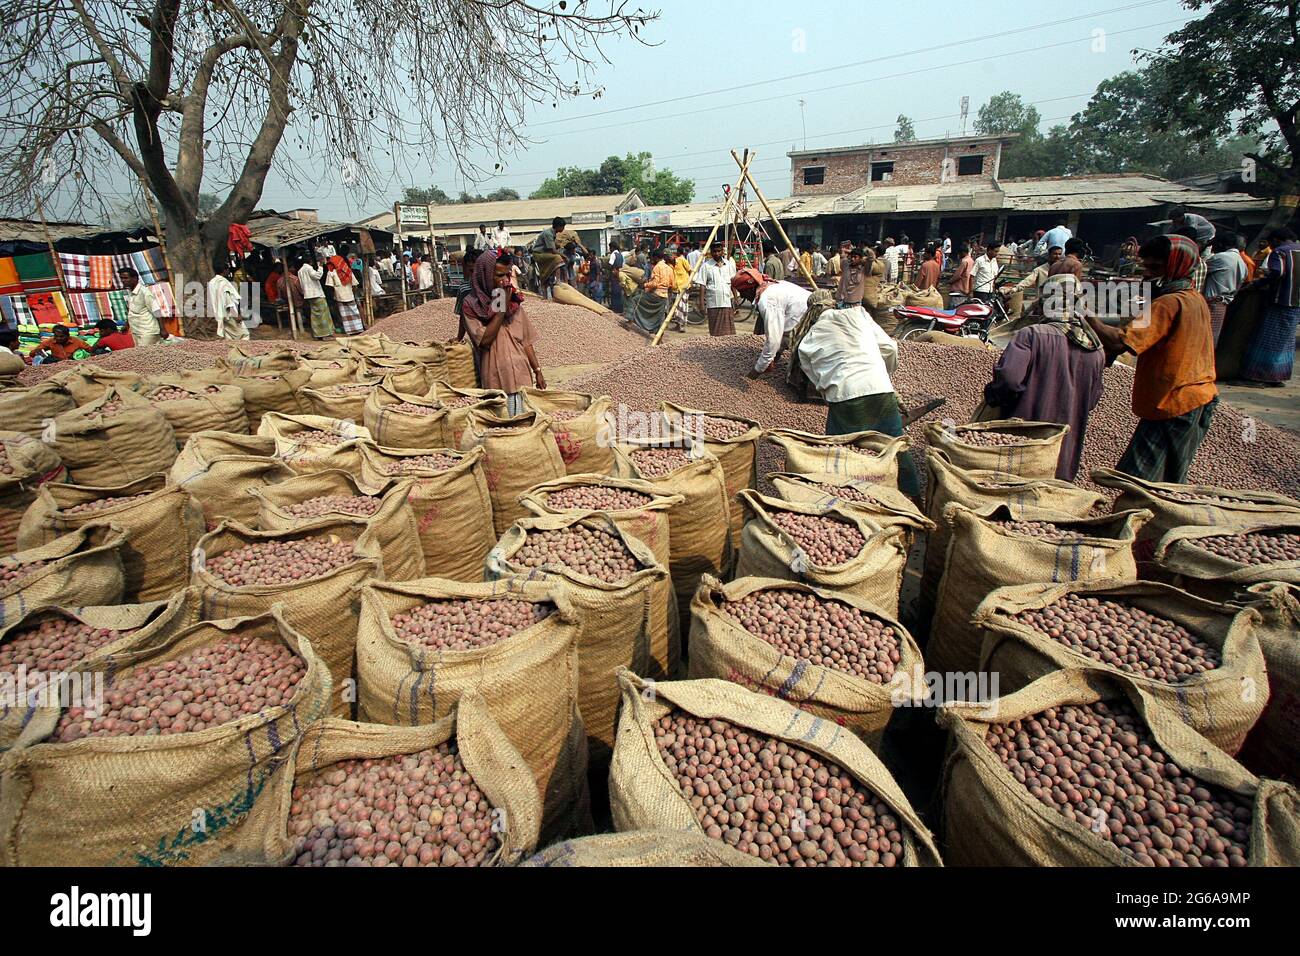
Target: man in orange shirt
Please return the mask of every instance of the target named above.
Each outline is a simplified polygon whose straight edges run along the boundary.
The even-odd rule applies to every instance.
[[[937,260],[935,251],[931,248],[926,248],[924,255],[924,260],[918,271],[917,288],[922,291],[938,287],[941,270],[941,266]]]
[[[950,307],[954,308],[968,299],[971,295],[974,259],[968,246],[964,245],[959,249],[960,260],[950,280]]]
[[[65,361],[73,358],[76,351],[81,350],[89,352],[91,348],[89,344],[79,338],[71,337],[67,328],[60,324],[54,326],[52,330],[52,337],[41,340],[34,354],[40,354],[45,362]]]
[[[1110,362],[1127,350],[1139,355],[1133,388],[1132,410],[1141,421],[1116,469],[1135,477],[1157,482],[1182,483],[1211,424],[1218,400],[1211,315],[1205,298],[1192,287],[1191,274],[1200,257],[1199,246],[1189,238],[1166,234],[1145,242],[1139,252],[1144,272],[1154,285],[1153,297],[1146,312],[1123,329],[1112,328],[1091,315],[1088,320],[1104,345]]]
[[[644,284],[644,290],[661,298],[667,300],[671,291],[675,288],[675,272],[670,252],[666,257],[664,252],[656,250],[652,255],[653,266],[651,276]],[[672,318],[671,328],[675,331],[687,331],[679,310]]]

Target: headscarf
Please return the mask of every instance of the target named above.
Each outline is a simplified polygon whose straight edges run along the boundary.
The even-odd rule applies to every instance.
[[[1200,249],[1195,241],[1187,237],[1179,235],[1168,235],[1171,245],[1166,263],[1165,274],[1155,285],[1155,297],[1192,288],[1191,274],[1200,258]]]
[[[1047,318],[1038,324],[1059,329],[1073,345],[1085,351],[1094,351],[1102,347],[1102,343],[1096,334],[1078,314],[1072,314],[1062,318]]]
[[[353,272],[346,259],[338,254],[330,257],[327,264],[330,271],[336,273],[342,285],[351,285],[353,281]]]
[[[775,280],[752,267],[743,267],[732,280],[733,291],[747,298],[752,292],[752,297],[756,302],[765,285],[772,284]]]
[[[499,253],[495,251],[488,251],[481,254],[475,262],[471,280],[471,290],[464,302],[462,309],[483,322],[489,321],[493,313],[492,303],[496,289],[495,269],[499,259]],[[522,304],[522,295],[516,290],[512,290],[507,303],[507,317],[515,314]]]

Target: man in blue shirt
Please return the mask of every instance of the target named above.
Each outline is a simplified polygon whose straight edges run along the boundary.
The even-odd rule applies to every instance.
[[[1067,241],[1073,238],[1073,232],[1067,227],[1065,219],[1061,219],[1053,229],[1049,230],[1043,238],[1042,242],[1044,242],[1048,250],[1055,247],[1064,248]]]

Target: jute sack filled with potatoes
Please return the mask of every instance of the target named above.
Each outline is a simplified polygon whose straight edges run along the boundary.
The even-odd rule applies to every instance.
[[[919,703],[924,669],[920,648],[902,625],[866,601],[846,593],[782,580],[746,577],[725,585],[713,578],[705,578],[692,603],[689,674],[690,679],[723,679],[791,703],[805,711],[850,729],[875,750],[896,707]],[[833,653],[821,653],[827,627],[839,629]]]
[[[932,531],[935,526],[910,498],[894,488],[860,479],[829,475],[786,473],[769,473],[768,478],[779,497],[785,501],[822,508],[836,507],[861,515],[874,524],[883,528],[900,527],[904,529],[906,550],[910,551],[915,535],[920,532]]]
[[[309,386],[303,388],[302,393],[310,407],[312,414],[327,418],[349,421],[359,424],[363,421],[366,400],[379,384],[353,381],[334,384],[316,388]]]
[[[216,861],[223,852],[259,851],[267,837],[253,816],[260,805],[273,798],[303,731],[324,714],[331,691],[329,674],[307,640],[274,611],[256,617],[201,622],[180,630],[159,645],[115,655],[112,662],[111,715],[91,719],[80,707],[41,706],[0,762],[0,862],[8,866],[154,866],[203,865]],[[214,690],[232,695],[233,706],[214,701],[210,723],[191,712],[177,695],[186,690],[198,697]],[[238,682],[233,671],[214,672],[211,658],[217,652],[255,676],[251,683]],[[154,680],[163,681],[164,703],[153,710]],[[108,663],[102,662],[84,673],[107,679]],[[169,728],[190,721],[203,728],[182,733]],[[253,709],[240,714],[243,700]]]
[[[581,474],[539,483],[521,496],[520,502],[531,514],[576,516],[594,512],[608,518],[625,533],[640,540],[648,546],[660,564],[669,568],[671,557],[669,512],[685,500],[682,495],[664,494],[652,483],[637,479],[617,478],[594,474]]]
[[[0,707],[0,751],[10,748],[33,717],[38,704],[51,702],[62,686],[58,681],[62,675],[81,672],[102,665],[111,675],[113,661],[121,654],[159,645],[179,631],[198,622],[200,605],[196,588],[183,588],[162,602],[89,606],[39,606],[0,627],[0,668],[14,680],[18,706]],[[26,673],[26,680],[18,680],[18,673]],[[53,682],[46,675],[59,675]]]
[[[837,436],[827,436],[787,429],[775,429],[767,432],[767,439],[785,452],[785,471],[801,474],[832,475],[883,484],[897,489],[899,471],[898,456],[907,452],[909,441],[906,437],[892,437],[876,432],[869,431]]]
[[[625,671],[618,675],[622,696],[617,742],[610,771],[610,797],[614,826],[619,831],[657,829],[704,834],[760,859],[788,863],[795,854],[803,865],[850,864],[913,866],[942,865],[932,837],[887,769],[862,741],[844,728],[781,701],[722,680],[650,682]],[[784,832],[773,834],[762,815],[740,827],[723,827],[707,816],[705,806],[722,808],[722,798],[714,799],[702,775],[710,753],[726,754],[732,744],[755,750],[754,799],[777,804],[774,810],[755,809],[758,814],[771,813]],[[706,789],[686,794],[680,775],[686,768],[671,769],[668,740],[688,735],[691,724],[714,743],[714,750],[703,749],[694,779]],[[849,847],[838,841],[820,804],[799,804],[798,794],[782,785],[790,777],[795,791],[827,788],[826,800],[838,796],[842,815],[858,825],[850,832]],[[813,774],[792,773],[812,759],[822,764]],[[796,843],[790,836],[801,832],[804,838]]]
[[[381,551],[385,580],[404,581],[423,577],[426,571],[417,519],[409,499],[414,487],[413,478],[393,478],[362,488],[360,482],[347,472],[339,470],[325,470],[284,480],[273,485],[251,489],[250,494],[259,501],[257,527],[267,531],[290,530],[324,518],[359,518],[370,528]]]
[[[1023,477],[1049,479],[1055,477],[1060,450],[1069,426],[1055,423],[1029,422],[1018,419],[1004,419],[959,425],[937,422],[927,425],[925,431],[929,447],[942,451],[955,466],[969,470],[988,470],[1018,475]]]
[[[705,412],[669,402],[663,402],[660,409],[669,427],[678,431],[689,428],[708,451],[717,457],[722,466],[729,509],[731,544],[733,551],[739,549],[741,532],[746,518],[745,510],[736,496],[743,490],[758,488],[757,448],[764,431],[757,421],[729,414]]]
[[[59,458],[47,445],[20,432],[0,431],[0,558],[18,549],[18,527],[23,515],[35,500],[39,489],[47,483],[67,482],[67,473]]]
[[[1249,587],[1250,600],[1247,604],[1262,617],[1256,630],[1264,658],[1269,684],[1269,700],[1259,720],[1251,730],[1238,758],[1255,773],[1300,784],[1300,640],[1300,586],[1292,584],[1262,583]]]
[[[1280,495],[1250,490],[1201,485],[1161,483],[1142,480],[1111,469],[1094,469],[1091,474],[1092,481],[1101,487],[1118,489],[1120,494],[1113,504],[1116,509],[1144,508],[1152,511],[1153,517],[1139,538],[1138,559],[1144,566],[1154,561],[1155,550],[1162,538],[1176,528],[1237,526],[1274,521],[1296,520],[1300,513],[1300,501]]]
[[[538,483],[564,476],[566,469],[547,415],[529,411],[511,418],[503,419],[473,407],[458,446],[465,451],[478,447],[483,448],[483,467],[492,501],[494,526],[498,535],[504,534],[513,522],[528,515],[519,502],[519,496]]]
[[[471,695],[462,697],[451,714],[435,723],[413,727],[390,727],[328,718],[307,729],[297,749],[291,777],[280,781],[264,809],[275,811],[269,825],[258,819],[258,830],[266,835],[261,862],[290,866],[325,866],[338,859],[348,865],[389,866],[511,866],[533,852],[538,844],[541,808],[528,768],[482,701]],[[417,791],[407,801],[439,823],[409,838],[382,840],[378,820],[397,830],[396,816],[379,802],[380,774],[387,776],[389,793],[401,793],[409,786]],[[469,797],[461,806],[435,796],[435,787],[423,785],[432,778],[444,787],[459,781],[458,790]],[[363,821],[356,813],[339,812],[339,805],[370,811]],[[310,804],[323,803],[331,809],[313,811]],[[354,830],[363,823],[372,840]],[[340,829],[352,829],[352,837],[339,836]],[[459,819],[449,823],[453,810]]]
[[[745,526],[734,577],[774,578],[804,583],[857,597],[891,617],[898,615],[900,589],[907,560],[906,537],[901,527],[882,528],[861,515],[836,506],[824,510],[813,505],[796,504],[745,490],[739,495],[751,517]]]
[[[214,363],[217,367],[230,369],[238,374],[244,374],[250,371],[268,373],[293,371],[299,368],[299,354],[295,349],[284,348],[268,352],[256,353],[252,351],[250,346],[233,345],[224,358],[220,358]]]
[[[357,382],[372,385],[385,384],[399,392],[421,394],[426,393],[437,379],[425,366],[419,363],[381,357],[362,357],[358,362]]]
[[[209,530],[228,517],[251,526],[257,518],[258,503],[250,491],[296,476],[296,472],[276,456],[275,438],[220,432],[199,432],[192,435],[181,450],[169,473],[170,481],[191,494],[201,507]]]
[[[598,834],[553,844],[520,864],[524,867],[566,868],[571,867],[612,868],[704,868],[765,866],[763,862],[698,833],[682,833],[664,830],[643,830],[621,833]]]
[[[242,390],[233,384],[219,383],[203,383],[181,377],[164,376],[141,388],[139,396],[158,409],[172,426],[178,445],[183,446],[193,434],[204,431],[214,431],[238,434],[249,434],[249,427]]]
[[[1001,692],[1015,691],[1053,670],[1086,667],[1125,677],[1227,753],[1235,755],[1265,708],[1271,691],[1258,635],[1260,619],[1255,611],[1206,601],[1166,585],[1152,582],[1115,583],[1098,581],[1067,584],[1030,584],[993,590],[974,613],[974,627],[986,636],[978,660],[979,669],[998,674]],[[1075,621],[1094,626],[1080,632]]]
[[[113,388],[95,401],[59,415],[52,421],[47,435],[49,444],[67,469],[70,480],[78,484],[101,487],[122,485],[169,469],[179,453],[174,431],[161,412],[131,392]]]
[[[449,411],[443,425],[449,447],[459,447],[472,411],[477,411],[499,419],[507,418],[507,403],[505,391],[481,389],[471,387],[454,387],[446,383],[435,381],[425,396],[435,399]]]
[[[318,471],[337,469],[353,472],[360,465],[355,443],[372,437],[367,430],[352,421],[335,419],[316,415],[285,415],[271,412],[264,415],[257,434],[261,437],[273,437],[276,441],[276,455],[298,474],[308,474]]]
[[[947,862],[957,866],[1166,866],[1196,854],[1201,865],[1295,866],[1300,863],[1300,795],[1289,785],[1255,777],[1180,719],[1177,711],[1124,677],[1081,668],[1052,672],[1020,690],[990,703],[948,703],[937,714],[951,737],[943,782]],[[1120,755],[1105,762],[1103,776],[1095,776],[1088,750],[1080,747],[1073,758],[1058,756],[1040,772],[1020,754],[1053,753],[1076,746],[1065,743],[1073,733],[1093,748],[1116,748]],[[1066,787],[1051,771],[1068,758],[1075,770]],[[1134,824],[1138,807],[1162,806],[1163,815],[1147,809]],[[1030,790],[1041,786],[1041,799]]]
[[[388,725],[419,726],[444,718],[465,694],[479,694],[505,734],[527,763],[542,803],[541,837],[547,841],[590,830],[586,736],[579,712],[578,622],[563,590],[545,582],[509,580],[469,585],[433,578],[404,584],[373,583],[363,588],[357,652],[359,721]]]
[[[18,535],[19,547],[24,551],[46,545],[88,523],[112,523],[126,533],[127,541],[120,551],[124,572],[124,599],[130,603],[164,600],[189,581],[191,553],[206,529],[201,507],[184,489],[169,482],[166,474],[158,474],[118,486],[96,487],[71,484],[50,484],[43,486],[34,503],[23,516]]]
[[[384,579],[381,552],[373,530],[357,518],[325,518],[285,531],[258,531],[229,520],[201,539],[197,547],[192,581],[201,591],[204,616],[210,619],[260,614],[279,604],[286,621],[310,641],[328,670],[335,693],[329,709],[334,716],[351,716],[356,697],[353,675],[359,610],[358,587],[369,579]]]
[[[363,413],[363,422],[376,444],[387,447],[427,449],[448,447],[451,439],[444,427],[449,411],[434,398],[423,394],[403,393],[381,383],[372,390],[366,401]]]
[[[421,342],[393,340],[387,336],[383,336],[384,347],[382,357],[413,363],[423,364],[433,372],[441,372],[445,371],[446,351],[444,345],[436,341]]]
[[[375,493],[396,479],[410,479],[413,483],[406,496],[414,514],[426,575],[466,582],[482,581],[485,558],[496,542],[491,498],[482,463],[483,449],[477,448],[464,452],[445,448],[425,449],[395,449],[364,440],[356,445],[361,464],[356,478],[358,487],[367,493]]]
[[[1179,586],[1212,600],[1230,600],[1251,585],[1267,582],[1274,582],[1300,585],[1300,512],[1288,519],[1243,523],[1234,527],[1184,527],[1170,530],[1157,545],[1153,560]]]
[[[257,435],[263,416],[272,412],[287,415],[310,414],[311,406],[302,392],[311,379],[312,371],[306,368],[295,367],[282,371],[248,368],[242,371],[218,367],[201,370],[186,370],[176,374],[181,380],[233,385],[239,388],[243,396],[249,432]]]
[[[32,608],[49,604],[62,604],[73,607],[121,603],[124,591],[124,573],[121,552],[127,541],[126,532],[107,522],[92,522],[39,547],[0,557],[0,626],[6,625]]]
[[[70,392],[77,405],[85,405],[100,399],[111,389],[119,388],[123,391],[138,392],[143,386],[143,376],[135,372],[104,369],[98,365],[84,361],[71,363],[51,378]]]
[[[675,673],[680,665],[680,636],[670,625],[673,594],[668,573],[645,544],[623,532],[608,518],[593,516],[535,516],[514,523],[487,558],[487,577],[493,581],[516,579],[541,580],[564,595],[572,607],[577,629],[579,672],[579,707],[588,737],[590,756],[597,761],[607,758],[613,743],[618,694],[614,676],[622,666],[651,678],[663,679]]]
[[[970,623],[975,610],[990,592],[1001,587],[1047,581],[1057,583],[1080,581],[1135,581],[1138,575],[1132,549],[1138,531],[1151,514],[1145,511],[1130,511],[1094,518],[1076,518],[1040,513],[1031,518],[1017,518],[1005,504],[973,510],[950,502],[943,515],[949,531],[944,572],[937,590],[937,604],[927,647],[927,661],[938,671],[973,671],[979,660],[983,635]]]
[[[448,384],[455,388],[476,388],[478,384],[472,349],[467,342],[447,342],[444,346],[446,362],[444,374]]]
[[[729,504],[726,497],[725,475],[717,458],[700,443],[686,438],[628,440],[615,446],[615,473],[617,477],[645,481],[662,495],[680,495],[683,501],[669,509],[670,574],[677,597],[678,616],[683,630],[688,626],[690,602],[701,578],[706,573],[720,578],[732,564],[729,529]]]
[[[57,417],[76,408],[78,404],[68,389],[55,381],[48,379],[33,386],[25,388],[10,388],[0,391],[0,422],[6,430],[23,433],[34,439],[40,439],[43,434],[47,434],[50,423]]]
[[[306,384],[308,388],[319,389],[334,385],[355,382],[359,366],[358,360],[344,355],[315,357],[309,358],[304,353],[299,360],[299,367],[311,371],[311,376]]]
[[[613,469],[612,432],[608,420],[610,401],[608,396],[596,396],[584,393],[526,387],[522,391],[527,405],[548,416],[550,430],[560,452],[567,474],[610,474]]]

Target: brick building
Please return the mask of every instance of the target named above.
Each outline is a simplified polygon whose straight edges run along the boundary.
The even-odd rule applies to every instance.
[[[791,162],[791,196],[841,195],[868,187],[922,186],[960,183],[969,186],[996,183],[1004,146],[1014,140],[1018,134],[995,136],[952,137],[908,142],[788,152]]]

